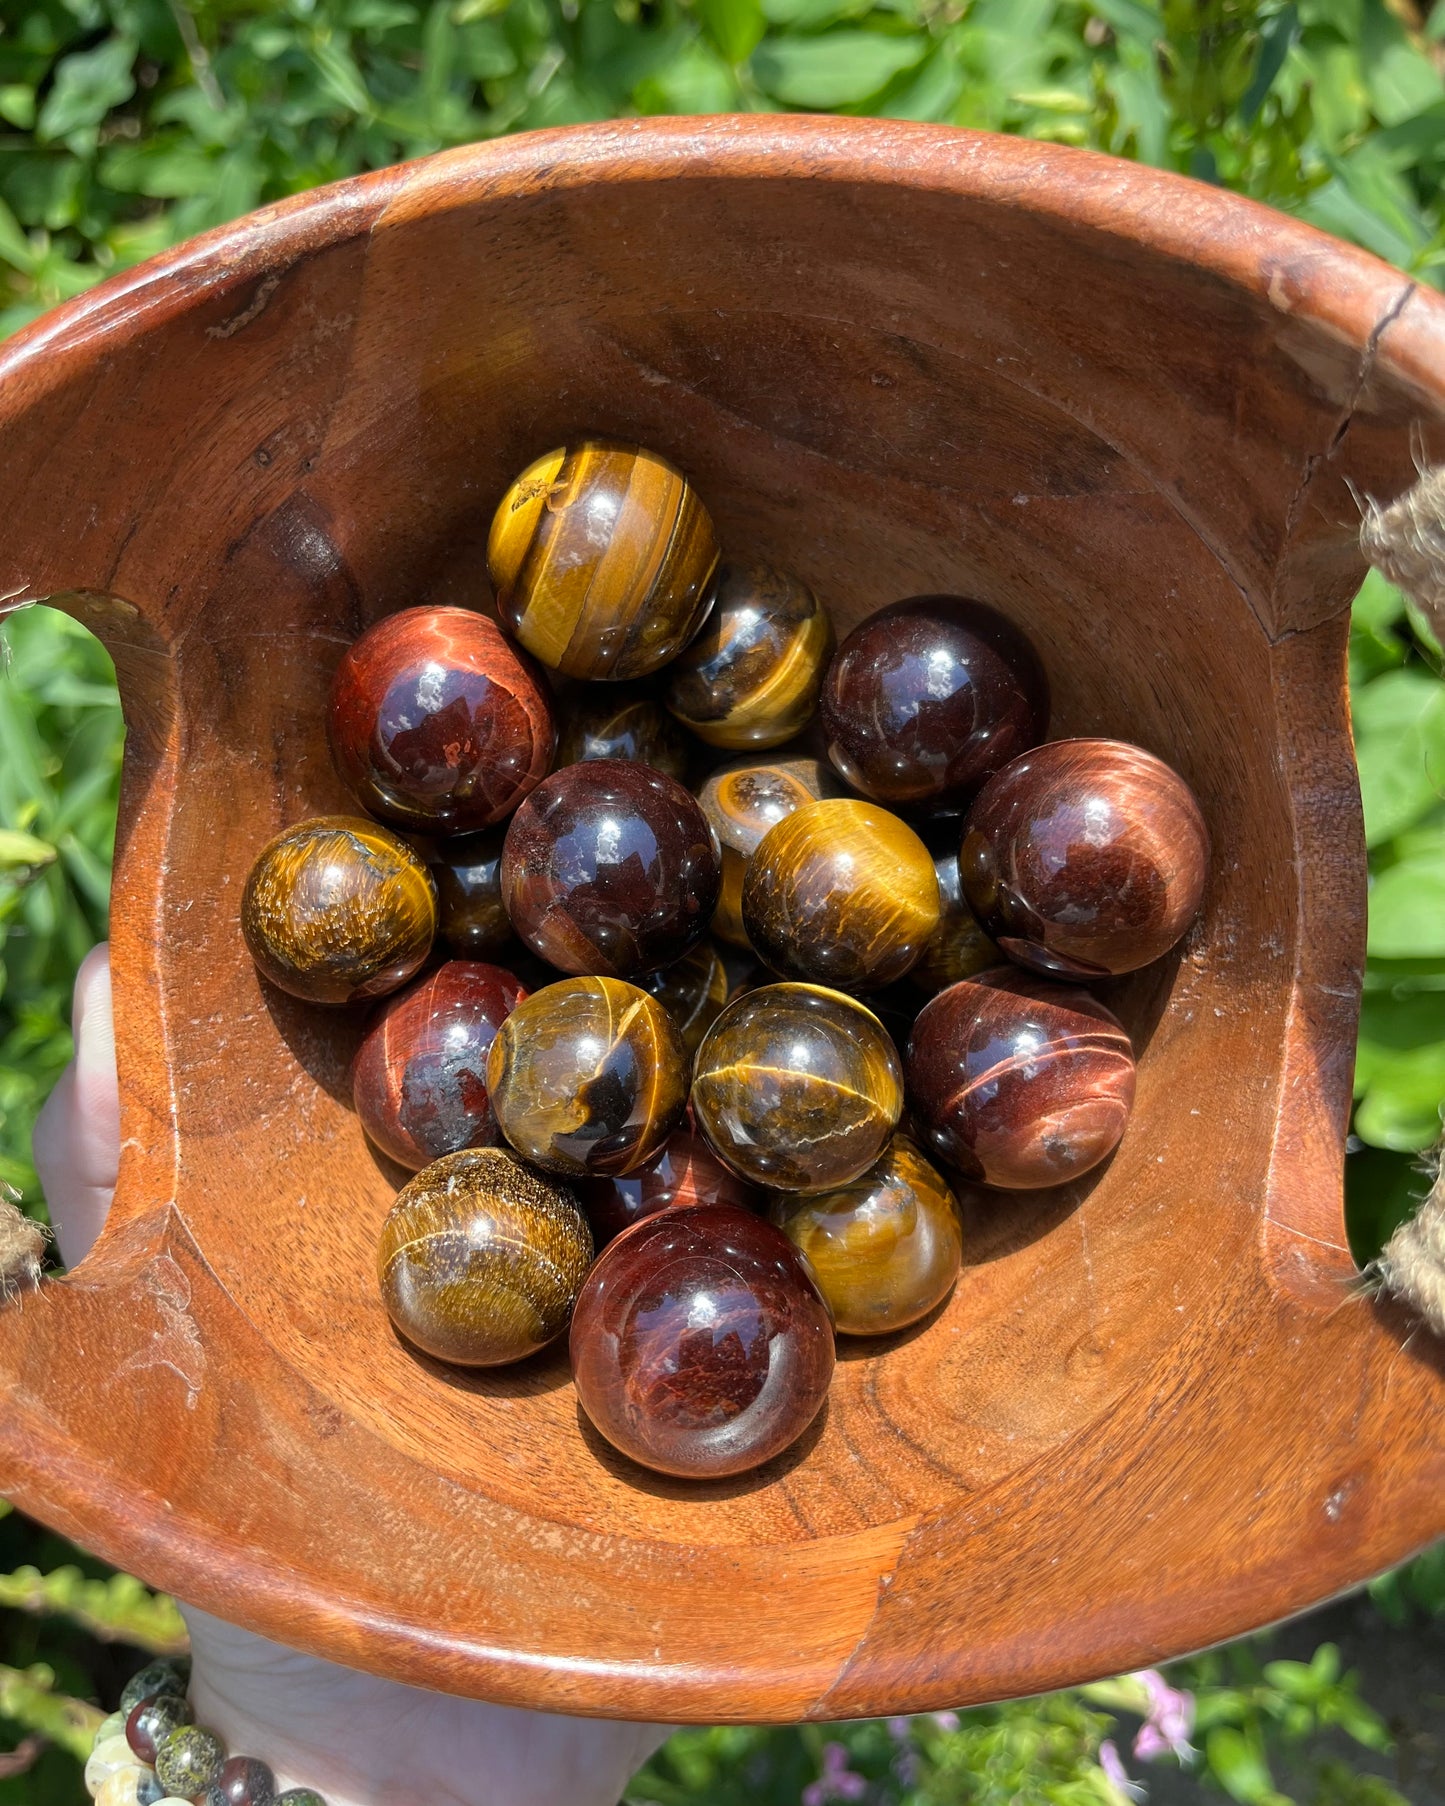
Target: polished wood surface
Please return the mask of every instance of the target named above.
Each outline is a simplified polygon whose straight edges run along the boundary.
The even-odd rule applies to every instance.
[[[113,908],[124,1149],[113,1221],[83,1268],[0,1309],[0,1485],[28,1510],[151,1581],[284,1640],[411,1681],[533,1706],[669,1720],[822,1718],[950,1706],[1136,1667],[1294,1612],[1397,1560],[1445,1528],[1441,1348],[1358,1289],[1344,1240],[1340,1189],[1363,940],[1365,867],[1345,700],[1346,604],[1362,577],[1350,484],[1387,502],[1413,481],[1412,429],[1435,458],[1445,449],[1445,301],[1364,254],[1219,190],[1066,149],[905,124],[766,117],[632,122],[488,144],[289,202],[101,286],[0,347],[1,596],[59,599],[107,640],[130,724]],[[372,620],[417,602],[479,603],[491,506],[540,450],[601,429],[659,448],[695,480],[730,555],[780,563],[827,600],[839,634],[901,594],[954,591],[1000,606],[1044,651],[1058,734],[1129,738],[1169,761],[1196,791],[1215,845],[1201,917],[1159,966],[1098,988],[1135,1038],[1139,1087],[1129,1135],[1100,1175],[970,1218],[962,1276],[938,1315],[881,1352],[839,1361],[824,1413],[774,1472],[701,1486],[627,1476],[582,1438],[560,1348],[472,1385],[425,1371],[391,1332],[375,1287],[375,1242],[393,1194],[344,1099],[351,1021],[267,993],[237,936],[238,893],[261,844],[286,823],[348,806],[325,749],[324,697],[343,648]],[[245,1472],[244,1505],[214,1479]]]

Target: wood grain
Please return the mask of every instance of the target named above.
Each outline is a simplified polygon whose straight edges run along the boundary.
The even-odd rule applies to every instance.
[[[1445,302],[1360,252],[1220,191],[1070,150],[895,123],[763,117],[585,127],[450,153],[282,204],[101,286],[0,348],[1,595],[57,599],[102,634],[117,659],[129,731],[115,887],[114,954],[125,1147],[113,1223],[80,1270],[0,1309],[0,1485],[26,1509],[152,1582],[282,1640],[410,1681],[530,1706],[672,1720],[817,1718],[957,1705],[1139,1666],[1294,1612],[1399,1559],[1445,1529],[1441,1347],[1359,1292],[1342,1233],[1341,1172],[1363,943],[1365,866],[1344,688],[1345,607],[1362,574],[1350,487],[1389,501],[1412,481],[1411,430],[1445,451]],[[1114,1160],[1063,1193],[970,1210],[960,1284],[923,1326],[839,1362],[826,1408],[797,1447],[759,1474],[703,1486],[638,1475],[582,1430],[562,1355],[462,1378],[405,1351],[375,1294],[374,1242],[392,1194],[344,1100],[356,1025],[264,991],[239,941],[236,907],[255,850],[287,822],[348,806],[325,751],[324,698],[342,648],[373,620],[419,600],[481,606],[490,513],[518,471],[549,447],[598,430],[657,448],[697,484],[728,556],[782,565],[828,601],[838,633],[905,594],[967,593],[1002,608],[1041,646],[1054,696],[1053,733],[1134,738],[1177,768],[1199,797],[1216,849],[1200,922],[1162,966],[1101,987],[1140,1054],[1134,1123]]]

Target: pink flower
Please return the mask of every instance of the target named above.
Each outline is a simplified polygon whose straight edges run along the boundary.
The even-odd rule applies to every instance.
[[[1146,1798],[1146,1789],[1130,1778],[1112,1740],[1105,1740],[1100,1745],[1098,1752],[1098,1762],[1106,1777],[1115,1788],[1130,1801],[1139,1802]]]
[[[801,1806],[823,1806],[830,1800],[858,1800],[866,1793],[868,1784],[866,1778],[849,1769],[849,1753],[841,1743],[830,1742],[824,1746],[822,1771],[818,1779],[802,1789]]]
[[[1134,1754],[1141,1761],[1154,1761],[1171,1751],[1182,1764],[1191,1762],[1197,1753],[1188,1740],[1194,1724],[1195,1706],[1192,1693],[1171,1688],[1157,1670],[1143,1670],[1133,1677],[1142,1683],[1148,1698],[1147,1716],[1135,1739]]]
[[[954,1711],[933,1712],[930,1716],[933,1722],[941,1731],[950,1732],[958,1730],[960,1725],[960,1719],[958,1713]]]
[[[904,1746],[910,1742],[911,1732],[911,1720],[905,1716],[895,1716],[886,1720],[886,1728],[895,1742]]]

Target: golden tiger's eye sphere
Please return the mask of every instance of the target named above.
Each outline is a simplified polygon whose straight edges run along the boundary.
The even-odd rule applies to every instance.
[[[535,1165],[567,1175],[621,1175],[634,1171],[658,1155],[684,1116],[689,1066],[681,1034],[661,1002],[633,984],[602,977],[578,977],[542,987],[511,1011],[502,1023],[487,1059],[487,1088],[499,1127],[513,1147]]]
[[[723,1162],[745,1179],[768,1187],[815,1192],[847,1183],[873,1165],[897,1127],[903,1104],[902,1068],[893,1042],[872,1012],[853,999],[819,986],[783,983],[748,991],[725,1009],[704,1038],[696,1057],[691,1098],[697,1127]]]
[[[806,728],[816,712],[824,674],[836,644],[830,620],[811,590],[799,580],[762,564],[724,566],[719,578],[715,605],[702,631],[668,669],[665,700],[673,715],[707,744],[730,750],[779,746]]]
[[[785,978],[861,991],[880,989],[909,972],[938,926],[942,907],[933,860],[921,839],[897,817],[871,803],[851,799],[821,800],[797,810],[768,831],[747,863],[742,886],[742,918],[750,944],[769,967]]]
[[[522,1359],[554,1339],[565,1327],[594,1253],[590,1229],[573,1195],[566,1188],[528,1168],[509,1151],[491,1148],[453,1152],[425,1168],[400,1192],[383,1225],[378,1252],[378,1273],[384,1304],[395,1326],[410,1342],[438,1360],[469,1367],[494,1366]]]
[[[487,560],[501,618],[520,643],[544,664],[578,678],[623,680],[643,676],[672,659],[693,637],[711,605],[719,552],[711,518],[686,478],[665,458],[641,448],[586,438],[552,450],[529,466],[505,494],[491,525]]]
[[[741,890],[746,861],[766,833],[783,818],[811,801],[844,795],[843,787],[828,766],[812,758],[783,759],[763,757],[734,761],[711,774],[698,792],[698,802],[717,836],[722,852],[722,885],[712,922],[713,934],[733,945],[746,948],[748,943],[741,916]]]
[[[960,1271],[962,1248],[961,1218],[955,1196],[940,1173],[905,1136],[895,1136],[882,1158],[855,1181],[820,1194],[771,1193],[768,1214],[803,1254],[841,1332],[862,1335],[885,1334],[905,1327],[926,1315],[946,1296]]]
[[[436,891],[427,867],[405,842],[379,825],[361,818],[326,815],[285,829],[262,850],[247,880],[241,902],[241,927],[249,952],[261,974],[284,991],[310,1002],[339,1005],[380,996],[397,989],[421,967],[431,949],[437,926]]]
[[[908,982],[924,993],[935,994],[950,985],[1005,963],[1003,954],[978,923],[962,894],[958,855],[954,852],[936,856],[934,862],[942,909],[938,926],[929,938],[917,962],[907,974]]]

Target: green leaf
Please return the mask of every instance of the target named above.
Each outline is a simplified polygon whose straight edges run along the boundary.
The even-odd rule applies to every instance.
[[[1417,667],[1388,672],[1363,686],[1353,701],[1357,755],[1368,845],[1377,847],[1416,823],[1445,798],[1445,683]]]
[[[767,25],[760,0],[696,0],[697,10],[707,33],[723,56],[731,63],[741,63],[750,56],[763,37]]]
[[[0,84],[0,117],[22,131],[29,131],[35,122],[36,98],[34,89],[25,83],[15,84]]]
[[[1298,9],[1291,5],[1285,7],[1265,24],[1261,37],[1254,74],[1238,108],[1239,117],[1247,125],[1254,124],[1299,31]]]
[[[135,90],[133,67],[138,49],[134,38],[115,34],[91,50],[70,54],[59,63],[53,85],[41,109],[35,132],[40,143],[52,143],[88,129],[92,134],[109,111],[130,99]]]
[[[44,840],[19,830],[0,828],[0,868],[35,868],[49,863],[57,857],[57,849]]]
[[[1163,21],[1156,9],[1140,0],[1089,0],[1088,12],[1108,25],[1121,36],[1135,39],[1145,46],[1151,46],[1164,35]]]
[[[774,38],[760,45],[752,59],[752,72],[759,85],[776,99],[799,107],[824,109],[861,103],[887,86],[897,75],[919,63],[928,50],[928,39],[922,35],[901,37],[856,30],[839,30],[813,38]]]
[[[1267,1766],[1246,1736],[1233,1726],[1221,1725],[1210,1731],[1206,1740],[1205,1753],[1210,1771],[1223,1788],[1243,1806],[1262,1806],[1273,1799],[1275,1794],[1272,1777]]]
[[[1414,115],[1441,98],[1441,80],[1431,63],[1411,42],[1402,25],[1383,4],[1369,4],[1363,9],[1359,50],[1360,65],[1375,114],[1386,127]]]
[[[1445,958],[1445,857],[1438,856],[1403,861],[1386,869],[1374,882],[1369,899],[1368,951],[1372,958]]]

